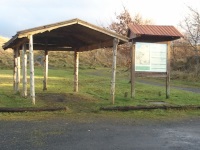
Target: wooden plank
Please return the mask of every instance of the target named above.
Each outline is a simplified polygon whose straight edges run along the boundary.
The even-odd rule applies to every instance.
[[[29,38],[29,57],[30,71],[30,94],[32,101],[33,104],[35,104],[35,87],[34,72],[34,59],[33,44],[33,35],[30,35]]]
[[[168,42],[167,45],[167,71],[166,75],[167,73],[166,80],[166,97],[167,99],[170,98],[170,52],[171,50],[170,46],[171,42]]]
[[[78,71],[79,67],[79,52],[75,51],[74,52],[74,92],[78,92],[78,73],[79,69]]]
[[[27,57],[26,48],[26,44],[23,44],[22,49],[22,66],[23,80],[23,88],[22,95],[23,97],[27,97]]]
[[[135,72],[135,77],[150,77],[155,78],[159,77],[162,78],[166,78],[166,72],[146,72],[139,71]]]
[[[111,94],[112,104],[116,103],[115,102],[115,88],[116,74],[116,66],[117,52],[117,48],[119,41],[119,39],[115,38],[114,37],[113,44],[113,57],[112,72],[111,87]]]
[[[59,46],[55,45],[54,46],[52,45],[47,45],[46,50],[51,51],[74,51],[74,49],[70,47]],[[46,45],[42,44],[34,44],[34,50],[44,50],[44,46]]]
[[[45,54],[44,63],[44,74],[43,87],[43,91],[47,90],[47,86],[48,72],[48,52],[49,51],[45,50]]]
[[[135,73],[136,75],[135,70],[135,43],[132,42],[131,49],[131,98],[134,98],[135,96]]]
[[[111,37],[116,37],[122,41],[127,42],[128,42],[128,38],[126,37],[111,31],[105,29],[89,23],[81,20],[79,19],[72,19],[72,20],[60,22],[52,24],[42,26],[34,28],[21,31],[18,32],[18,36],[19,38],[26,37],[31,34],[32,35],[39,34],[37,33],[42,33],[47,31],[51,32],[50,31],[58,28],[65,27],[76,24],[78,24],[82,26],[86,27],[97,32],[99,32],[107,35]]]
[[[17,48],[19,47],[21,49],[24,43],[28,43],[28,39],[29,38],[25,37],[23,38],[12,47]]]
[[[13,60],[14,58],[13,63],[13,91],[16,92],[17,88],[16,87],[17,83],[16,85],[17,80],[16,82],[17,74],[17,53],[16,49],[13,49]]]
[[[111,41],[107,41],[96,44],[89,45],[81,47],[78,49],[79,52],[92,50],[102,48],[108,47],[112,47],[113,41],[109,40]]]
[[[52,30],[63,27],[72,25],[77,23],[77,21],[78,20],[74,19],[72,20],[61,22],[56,23],[42,26],[37,27],[25,30],[23,30],[18,32],[19,36],[18,36],[19,38],[26,37],[29,35],[34,35],[40,33],[42,33],[48,31],[50,32]]]
[[[124,42],[128,42],[128,38],[124,36],[119,34],[105,29],[89,23],[78,19],[78,24],[79,24],[86,27],[96,31],[99,32],[100,32],[107,35],[112,37],[115,38],[116,38]]]

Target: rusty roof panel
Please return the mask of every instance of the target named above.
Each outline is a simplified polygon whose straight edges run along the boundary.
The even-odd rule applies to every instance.
[[[141,35],[152,35],[167,36],[181,36],[182,38],[182,34],[173,26],[164,26],[148,25],[141,25],[129,24],[129,28],[133,33]]]
[[[150,37],[155,38],[157,36],[156,40],[157,39],[159,38],[157,37],[161,37],[161,39],[164,39],[164,37],[167,37],[166,40],[171,40],[177,39],[183,37],[183,35],[173,26],[165,26],[149,25],[141,25],[129,24],[128,27],[129,25],[129,30],[128,35],[130,39],[139,38],[145,39],[145,36],[148,36],[148,40]],[[170,38],[171,36],[171,39]]]

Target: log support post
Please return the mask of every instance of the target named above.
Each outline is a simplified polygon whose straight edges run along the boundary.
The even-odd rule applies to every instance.
[[[172,43],[168,42],[167,45],[167,65],[166,80],[166,97],[167,99],[170,98],[170,49],[171,51],[170,44]]]
[[[20,73],[21,69],[20,58],[20,52],[19,47],[17,47],[16,52],[16,56],[17,62],[16,60],[17,65],[17,69],[16,78],[16,92],[19,93],[20,91]]]
[[[44,64],[44,74],[43,87],[43,91],[47,90],[47,86],[48,72],[48,52],[49,51],[45,50]]]
[[[17,76],[17,53],[16,49],[13,49],[13,91],[16,92],[17,90],[16,86],[17,84],[16,85],[17,80],[16,82]]]
[[[27,96],[27,58],[26,47],[26,43],[24,43],[22,47],[22,67],[23,81],[23,87],[22,96],[26,98]]]
[[[30,71],[30,94],[32,101],[33,104],[35,104],[35,87],[34,72],[34,59],[33,44],[33,35],[29,35],[29,57]]]
[[[113,57],[112,72],[111,87],[111,96],[112,104],[116,103],[115,102],[115,88],[116,74],[116,66],[117,52],[117,48],[119,41],[119,39],[115,38],[114,37],[113,44]]]
[[[78,73],[79,69],[78,71],[79,67],[79,52],[75,51],[74,52],[74,92],[78,92]]]
[[[131,98],[135,98],[135,43],[132,42],[131,49]]]

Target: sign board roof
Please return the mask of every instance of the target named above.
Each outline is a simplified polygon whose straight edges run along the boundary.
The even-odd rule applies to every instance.
[[[128,36],[130,40],[130,41],[139,42],[155,42],[172,41],[178,39],[184,36],[173,26],[166,26],[148,25],[140,25],[130,24],[128,25],[129,29],[128,32]]]

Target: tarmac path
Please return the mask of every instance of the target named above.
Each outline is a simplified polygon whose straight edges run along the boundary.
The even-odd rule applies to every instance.
[[[185,87],[175,86],[171,86],[172,89],[177,89],[181,90],[195,93],[199,93],[200,95],[200,88],[190,87]],[[164,87],[165,85],[164,84],[151,81],[141,80],[137,80],[137,82],[145,84],[153,85],[157,86],[161,86]]]
[[[71,121],[67,119],[55,119],[48,120],[32,121],[0,121],[0,149],[3,150],[69,150],[180,150],[199,150],[200,144],[200,118],[190,119],[179,121],[151,122],[153,121],[125,121],[101,120],[97,120],[90,122],[85,122]]]

